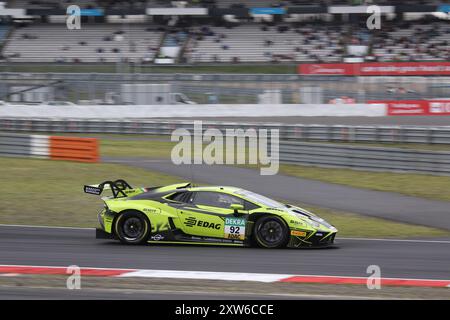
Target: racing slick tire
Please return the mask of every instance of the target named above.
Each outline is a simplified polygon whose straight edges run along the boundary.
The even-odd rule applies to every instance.
[[[265,248],[278,248],[285,247],[289,240],[289,229],[285,222],[280,218],[276,216],[268,216],[263,216],[256,221],[253,232],[255,243],[259,246]]]
[[[142,244],[146,242],[149,236],[151,229],[150,224],[147,218],[141,213],[137,211],[126,211],[118,216],[115,222],[114,226],[116,235],[121,242],[125,244],[131,244],[133,245]]]

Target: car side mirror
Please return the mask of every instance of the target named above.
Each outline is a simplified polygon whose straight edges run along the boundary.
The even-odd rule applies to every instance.
[[[241,204],[237,204],[235,203],[230,205],[230,209],[232,209],[233,210],[235,215],[239,214],[240,209],[241,210],[244,210],[244,206]]]

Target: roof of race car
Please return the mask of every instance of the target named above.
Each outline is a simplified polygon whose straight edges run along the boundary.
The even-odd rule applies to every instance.
[[[243,189],[237,187],[223,186],[193,186],[185,184],[175,184],[177,185],[172,185],[160,187],[148,188],[146,192],[133,196],[126,200],[154,200],[158,201],[162,200],[164,196],[169,195],[174,193],[185,192],[207,191],[212,192],[221,192],[233,194],[243,190]]]
[[[240,190],[241,190],[241,188],[229,186],[190,186],[192,187],[185,188],[185,190],[192,191],[219,191],[234,192]]]

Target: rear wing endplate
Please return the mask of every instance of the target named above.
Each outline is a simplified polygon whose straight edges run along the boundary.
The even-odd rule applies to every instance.
[[[132,188],[126,181],[122,179],[119,179],[115,181],[105,181],[100,184],[96,185],[85,185],[84,188],[84,192],[89,194],[100,195],[101,195],[104,190],[111,190],[112,194],[113,194],[113,198],[123,197],[127,197],[126,192],[125,194],[124,190],[132,189]]]

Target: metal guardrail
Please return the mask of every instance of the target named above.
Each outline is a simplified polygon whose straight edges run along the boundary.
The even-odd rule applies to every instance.
[[[366,127],[331,126],[302,126],[296,125],[233,123],[203,122],[203,129],[215,128],[223,130],[228,129],[280,129],[280,139],[279,151],[280,161],[284,163],[369,170],[390,171],[403,171],[444,175],[450,175],[450,152],[421,151],[396,148],[371,147],[363,146],[346,146],[333,144],[306,142],[301,140],[332,141],[360,141],[385,142],[399,142],[395,134],[402,133],[402,142],[450,143],[450,128],[435,128],[431,131],[426,128],[408,128],[386,127],[382,128]],[[180,128],[193,129],[193,123],[186,121],[111,121],[73,120],[0,119],[0,129],[6,131],[51,132],[108,133],[170,135],[174,129]],[[49,149],[41,139],[48,136],[25,135],[8,132],[0,132],[0,156],[44,156],[42,149]]]
[[[48,136],[30,135],[20,134],[5,132],[6,133],[0,132],[0,156],[23,157],[48,158],[48,148],[49,150]]]
[[[389,171],[405,171],[419,173],[428,173],[444,175],[450,175],[450,152],[421,151],[396,148],[369,147],[357,146],[339,146],[328,144],[306,143],[291,141],[281,141],[279,150],[280,154],[280,161],[284,163],[332,167],[339,167],[366,170]]]
[[[416,143],[439,144],[450,144],[450,126],[445,127],[389,126],[360,126],[338,125],[313,125],[270,123],[247,123],[203,121],[203,129],[214,128],[221,130],[230,129],[278,129],[281,140],[336,142],[360,142],[383,143]],[[0,119],[0,131],[30,132],[81,133],[139,134],[169,135],[177,128],[193,129],[193,121],[181,120],[161,120],[157,119],[135,120],[118,120],[98,119],[94,120],[78,119],[64,119],[10,118],[8,119]]]
[[[0,133],[0,156],[7,156],[9,155],[14,156],[26,156],[30,155],[31,151],[31,137],[27,135],[10,134],[10,133],[6,134]]]

